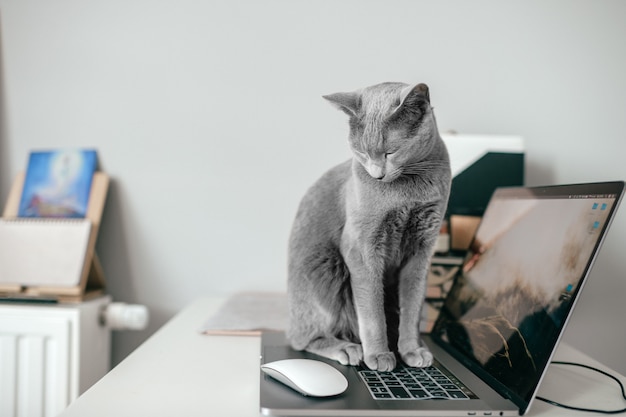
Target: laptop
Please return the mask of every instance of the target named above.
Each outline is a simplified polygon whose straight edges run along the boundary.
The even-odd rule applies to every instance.
[[[327,398],[306,397],[260,372],[260,408],[263,415],[290,416],[416,416],[521,415],[528,411],[621,200],[625,182],[600,183],[539,187],[497,188],[490,200],[459,274],[445,300],[431,333],[422,337],[435,357],[437,377],[430,384],[439,388],[458,383],[455,395],[440,393],[413,398],[410,393],[421,391],[413,373],[422,371],[415,368],[400,369],[390,373],[371,371],[363,367],[346,366],[310,353],[292,350],[281,332],[263,333],[261,363],[290,358],[307,358],[325,361],[341,371],[349,381],[348,389],[342,394]],[[383,381],[394,379],[395,387],[385,387]],[[408,395],[400,395],[400,388],[407,388]]]

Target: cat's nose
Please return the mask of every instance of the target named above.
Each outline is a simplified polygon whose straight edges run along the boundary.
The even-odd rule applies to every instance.
[[[373,178],[379,180],[383,179],[385,175],[385,171],[384,167],[377,165],[373,163],[370,163],[367,170],[368,170],[369,175]]]

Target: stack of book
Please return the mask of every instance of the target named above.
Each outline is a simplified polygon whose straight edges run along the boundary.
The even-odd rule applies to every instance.
[[[431,265],[429,272],[426,293],[426,299],[422,311],[422,316],[420,324],[420,331],[423,333],[430,333],[445,299],[453,284],[455,278],[460,270],[463,260],[461,257],[444,256],[434,256]]]

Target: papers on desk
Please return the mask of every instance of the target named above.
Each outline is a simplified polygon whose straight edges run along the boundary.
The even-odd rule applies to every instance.
[[[288,313],[286,293],[258,292],[242,292],[234,295],[212,316],[200,327],[200,332],[209,335],[228,335],[257,336],[263,331],[286,331]]]

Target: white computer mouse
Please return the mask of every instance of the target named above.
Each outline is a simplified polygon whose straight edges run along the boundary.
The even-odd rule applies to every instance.
[[[279,381],[306,396],[323,397],[338,395],[344,392],[347,388],[348,382],[344,375],[338,370],[325,362],[307,359],[286,359],[272,362],[261,365],[262,371]]]

